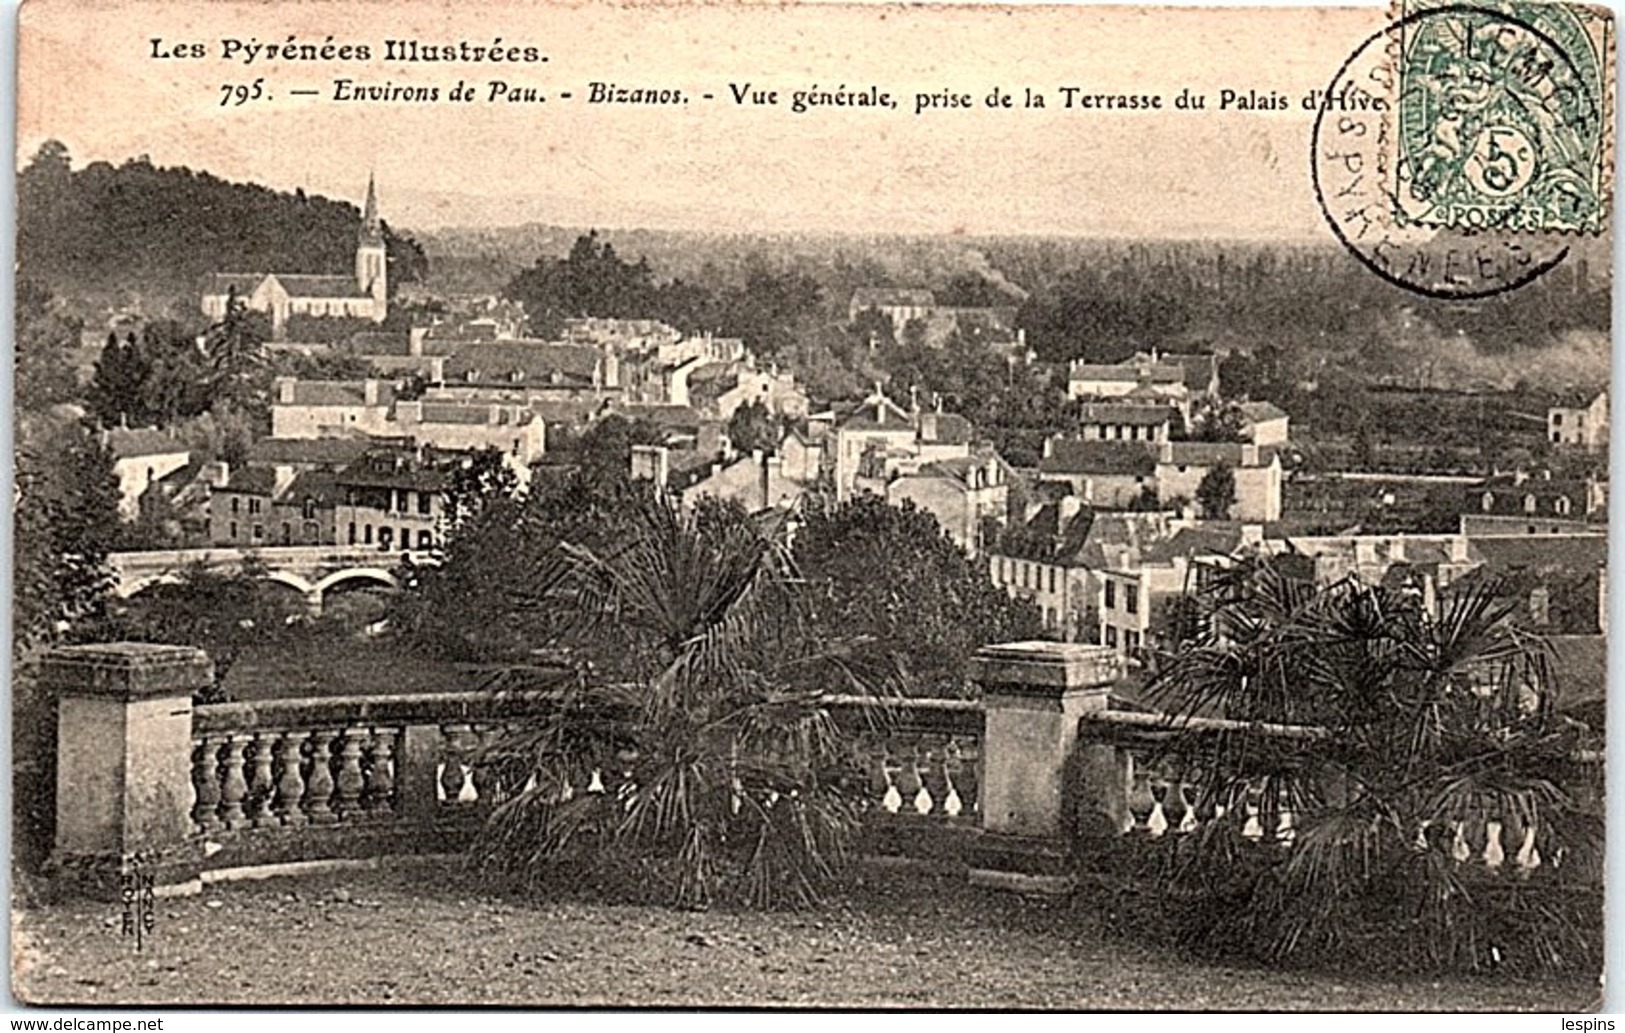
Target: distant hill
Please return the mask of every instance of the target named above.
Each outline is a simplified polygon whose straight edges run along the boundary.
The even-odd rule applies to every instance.
[[[272,271],[343,274],[352,270],[361,214],[356,205],[298,191],[286,194],[252,184],[235,184],[187,167],[158,167],[141,157],[116,167],[101,161],[73,171],[66,149],[48,142],[18,176],[18,255],[20,277],[41,285],[94,315],[96,309],[137,305],[151,315],[194,304],[202,277],[218,271]],[[422,251],[413,240],[390,232],[386,226],[390,288],[421,280],[428,269]]]

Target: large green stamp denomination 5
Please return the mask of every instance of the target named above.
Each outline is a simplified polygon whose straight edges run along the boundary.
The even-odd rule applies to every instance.
[[[1611,20],[1607,12],[1574,5],[1513,0],[1405,0],[1399,44],[1395,215],[1397,222],[1463,230],[1601,233],[1607,225],[1612,151]]]

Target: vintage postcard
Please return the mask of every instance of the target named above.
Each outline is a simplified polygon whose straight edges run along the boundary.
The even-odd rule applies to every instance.
[[[1587,1012],[1602,1009],[1615,22],[1607,8],[1530,0],[1403,0],[1390,6],[1223,7],[562,2],[29,0],[20,8],[16,171],[11,996],[41,1017],[76,1007],[434,1006],[1336,1012]]]

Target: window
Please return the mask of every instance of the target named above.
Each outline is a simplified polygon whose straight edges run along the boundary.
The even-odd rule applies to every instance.
[[[231,512],[234,516],[239,513],[240,503],[240,498],[233,496],[231,499]]]
[[[357,540],[357,524],[352,520],[348,525],[348,544],[355,545]]]
[[[1107,625],[1105,629],[1105,644],[1110,647],[1116,647],[1118,643],[1118,634],[1116,626]]]
[[[425,492],[419,492],[417,498],[417,512],[422,515],[426,516],[431,514],[432,498],[431,493]]]
[[[251,536],[254,541],[261,541],[264,537],[264,528],[262,524],[256,523],[252,525]]]
[[[238,526],[236,522],[230,522],[228,535],[229,540],[236,541],[238,534]]]
[[[306,498],[303,503],[302,510],[302,518],[307,521],[315,519],[316,513],[316,501],[311,498]]]
[[[1552,443],[1562,443],[1562,435],[1560,431],[1552,431],[1551,438]]]
[[[1053,566],[1048,569],[1048,591],[1052,593],[1056,591],[1056,571]]]
[[[292,528],[291,523],[284,521],[282,524],[282,541],[284,546],[292,544]]]
[[[1126,613],[1134,614],[1138,612],[1138,584],[1125,584],[1124,601]]]
[[[1563,423],[1563,414],[1560,412],[1555,412],[1552,416],[1552,426],[1561,427]]]
[[[1131,652],[1138,650],[1140,643],[1140,635],[1137,631],[1127,630],[1124,634],[1125,649]]]
[[[1107,579],[1104,584],[1104,605],[1106,609],[1115,609],[1116,586],[1114,581]]]
[[[1558,496],[1555,501],[1554,506],[1556,514],[1566,516],[1571,513],[1571,502],[1567,496]]]
[[[368,545],[373,544],[373,526],[369,524],[364,526],[363,530],[364,532],[363,544]]]
[[[379,545],[382,549],[387,550],[391,547],[393,539],[393,529],[389,527],[383,527],[379,529],[378,536]]]
[[[431,532],[427,530],[420,530],[418,533],[418,548],[421,550],[429,550],[432,546]]]
[[[250,498],[248,505],[248,511],[250,515],[258,515],[261,511],[261,500],[257,498]]]

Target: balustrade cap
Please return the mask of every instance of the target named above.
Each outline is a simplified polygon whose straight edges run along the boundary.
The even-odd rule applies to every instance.
[[[1029,641],[985,646],[972,657],[972,679],[982,685],[986,694],[1057,697],[1072,691],[1108,688],[1126,675],[1123,659],[1115,650],[1105,646],[1044,641]]]
[[[116,699],[128,701],[169,696],[190,697],[194,691],[212,685],[214,678],[213,662],[206,653],[193,647],[132,642],[57,647],[44,656],[41,667],[42,680],[64,694]]]

